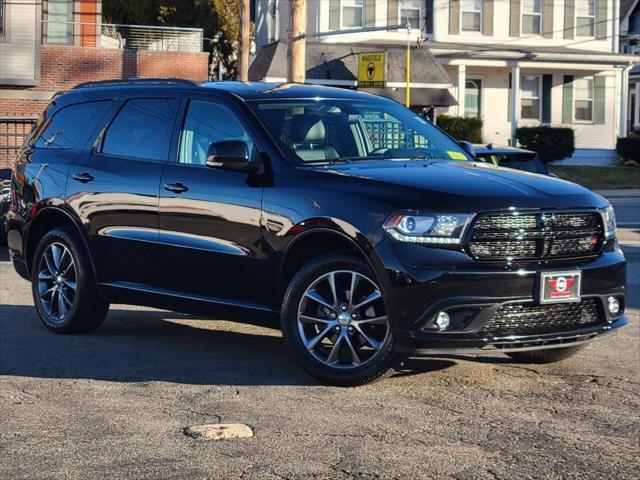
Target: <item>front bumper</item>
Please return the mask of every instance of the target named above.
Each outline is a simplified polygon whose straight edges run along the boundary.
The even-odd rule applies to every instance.
[[[458,354],[477,355],[494,352],[506,352],[536,350],[567,347],[583,344],[590,341],[606,338],[628,323],[627,317],[623,315],[612,321],[586,328],[550,333],[522,335],[512,335],[504,337],[497,337],[472,335],[445,338],[439,337],[432,337],[416,335],[399,335],[397,350],[402,353],[413,355]]]
[[[615,240],[609,241],[601,255],[595,258],[558,262],[541,262],[534,264],[510,266],[472,261],[464,252],[424,247],[385,240],[377,248],[385,268],[382,278],[386,295],[386,306],[392,320],[394,339],[399,351],[411,354],[460,353],[472,354],[493,351],[509,351],[564,347],[581,343],[610,334],[628,323],[623,308],[618,315],[611,315],[606,307],[608,296],[615,296],[625,308],[626,261]],[[538,297],[540,271],[567,271],[582,270],[582,300],[597,305],[598,315],[597,321],[586,324],[559,321],[557,328],[547,323],[544,329],[528,328],[503,333],[486,328],[500,309],[510,305],[520,305],[535,308],[540,306]],[[450,313],[452,324],[449,329],[439,330],[433,322],[439,311]]]

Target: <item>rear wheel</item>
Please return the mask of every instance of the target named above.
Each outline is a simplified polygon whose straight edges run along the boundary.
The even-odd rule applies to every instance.
[[[342,386],[355,386],[373,381],[386,373],[394,360],[394,349],[389,320],[386,313],[381,289],[368,265],[356,257],[332,254],[320,258],[306,265],[295,275],[286,292],[282,310],[282,328],[284,337],[301,367],[308,373],[325,382]]]
[[[562,361],[574,356],[582,350],[585,346],[575,346],[571,347],[567,347],[542,350],[537,350],[518,352],[513,352],[507,353],[510,357],[519,362],[525,363],[542,364],[554,363]]]
[[[100,299],[87,254],[74,233],[65,227],[48,232],[41,240],[34,256],[32,271],[32,292],[36,309],[41,320],[46,327],[57,333],[87,332],[98,328],[105,318],[109,305]]]

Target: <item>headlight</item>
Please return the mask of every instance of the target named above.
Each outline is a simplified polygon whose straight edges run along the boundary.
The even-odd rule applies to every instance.
[[[384,228],[391,237],[399,241],[412,243],[435,244],[460,244],[467,226],[474,215],[464,214],[447,214],[417,215],[406,213],[397,213],[390,216],[384,224]]]
[[[616,221],[615,214],[613,206],[610,203],[609,206],[602,210],[601,211],[602,216],[605,230],[605,238],[609,239],[616,237]]]

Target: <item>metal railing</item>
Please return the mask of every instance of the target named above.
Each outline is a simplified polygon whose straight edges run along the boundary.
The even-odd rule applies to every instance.
[[[197,52],[203,51],[203,29],[197,28],[170,27],[120,24],[79,22],[62,22],[49,20],[42,23],[42,35],[43,43],[50,44],[95,46],[100,48],[131,49],[161,51]]]
[[[27,136],[37,121],[37,117],[0,117],[0,168],[12,166],[15,160],[16,155],[18,151],[23,144]]]

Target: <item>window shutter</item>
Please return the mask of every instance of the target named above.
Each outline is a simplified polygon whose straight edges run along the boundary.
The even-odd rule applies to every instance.
[[[520,26],[521,4],[521,0],[511,0],[510,17],[510,37],[520,37]]]
[[[605,124],[606,100],[606,77],[602,76],[594,76],[594,124]]]
[[[450,0],[449,13],[449,34],[456,35],[460,33],[460,5],[459,0]]]
[[[542,78],[542,123],[547,124],[551,124],[551,95],[553,76],[549,74],[545,74]]]
[[[387,25],[395,25],[399,24],[399,0],[388,0],[387,5]]]
[[[340,30],[340,0],[329,0],[329,30]]]
[[[543,5],[543,9],[542,16],[543,14],[542,25],[542,34],[544,38],[553,38],[554,34],[553,19],[554,4],[554,0],[544,0]]]
[[[364,5],[365,12],[364,13],[364,23],[365,27],[371,27],[375,26],[375,0],[365,0]]]
[[[494,24],[494,0],[484,0],[483,5],[483,20],[482,31],[483,35],[489,36],[493,36]]]
[[[510,122],[512,121],[512,75],[513,74],[509,73],[508,82],[508,114],[507,121]]]
[[[596,13],[596,26],[595,30],[597,39],[607,39],[607,26],[608,22],[607,15],[607,0],[597,0]]]
[[[565,7],[564,30],[564,39],[573,39],[575,35],[575,0],[565,0]]]
[[[563,98],[562,121],[565,124],[569,124],[573,123],[573,76],[565,75],[563,83]]]
[[[425,23],[425,29],[427,34],[432,34],[434,30],[433,29],[433,20],[434,4],[434,0],[426,0],[426,9],[423,13],[423,20]]]

